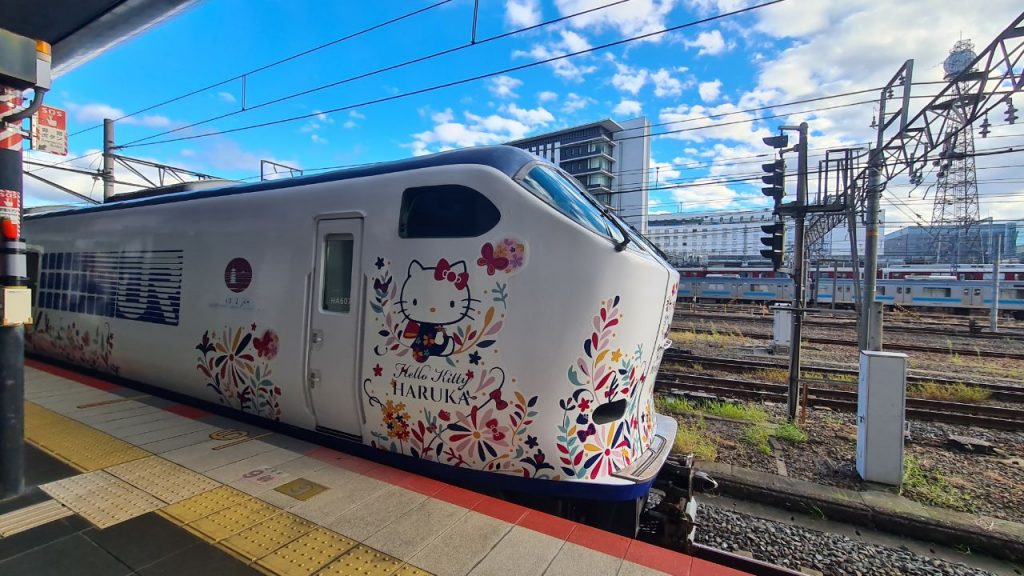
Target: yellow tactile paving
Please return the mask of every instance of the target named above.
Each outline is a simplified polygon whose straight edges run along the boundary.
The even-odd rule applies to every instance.
[[[188,528],[192,531],[214,541],[223,540],[280,512],[280,509],[264,503],[255,498],[249,497],[246,501],[214,513],[189,524]]]
[[[324,528],[316,528],[270,554],[258,560],[257,565],[261,568],[270,573],[282,576],[309,576],[349,549],[356,545],[356,542]]]
[[[215,489],[184,500],[161,509],[162,514],[178,524],[187,524],[232,506],[240,504],[248,498],[246,494],[227,486],[221,486]]]
[[[361,544],[351,549],[326,566],[317,576],[389,576],[396,573],[402,567],[403,563],[395,558]]]
[[[288,512],[281,512],[220,542],[220,545],[247,561],[252,562],[269,554],[299,537],[318,527],[314,524]]]
[[[344,575],[379,576],[431,576],[429,573],[213,480],[199,473],[155,455],[77,421],[30,402],[25,402],[25,435],[29,441],[86,473],[42,486],[55,499],[0,516],[0,538],[77,512],[97,526],[103,528],[154,510],[202,538],[219,546],[264,572],[276,576]]]
[[[55,500],[46,500],[46,501],[0,515],[0,538],[5,538],[13,535],[64,517],[72,515],[74,512]]]
[[[103,528],[125,521],[162,507],[164,503],[152,496],[103,471],[96,471],[85,474],[74,476],[40,486],[42,490],[98,527]]]
[[[110,467],[106,471],[171,505],[219,487],[219,483],[203,475],[157,456],[150,456]]]
[[[148,452],[84,424],[41,407],[31,402],[25,402],[25,436],[28,441],[82,471],[88,472],[149,456]]]

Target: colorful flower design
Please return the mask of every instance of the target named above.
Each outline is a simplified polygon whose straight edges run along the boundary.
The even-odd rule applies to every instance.
[[[79,326],[75,320],[65,324],[53,322],[48,312],[42,311],[37,314],[31,327],[26,327],[25,334],[26,347],[32,352],[61,359],[80,366],[112,374],[119,374],[120,367],[113,361],[114,335],[107,323],[90,328]]]
[[[395,404],[392,400],[387,400],[385,404],[381,407],[384,421],[388,437],[404,442],[408,440],[410,435],[409,426],[410,417],[403,402]]]
[[[455,451],[464,455],[468,454],[473,455],[481,462],[485,462],[490,458],[498,457],[498,450],[508,450],[508,427],[500,424],[497,418],[493,417],[493,410],[489,408],[482,410],[475,405],[468,414],[457,413],[457,420],[448,426],[448,439]]]
[[[649,403],[643,407],[639,406],[640,391],[646,381],[647,370],[642,347],[638,347],[632,355],[613,345],[622,316],[619,308],[620,298],[616,296],[602,302],[601,308],[592,321],[593,330],[583,343],[583,353],[568,371],[569,380],[573,387],[572,395],[559,401],[563,417],[556,440],[562,472],[571,477],[593,479],[611,474],[632,461],[635,452],[648,444],[651,429]],[[626,402],[625,415],[616,421],[604,424],[596,424],[591,417],[593,410],[602,405],[618,401]]]
[[[232,329],[225,327],[222,331],[206,330],[195,348],[199,353],[196,369],[204,377],[206,386],[213,390],[220,403],[246,412],[273,419],[279,419],[281,390],[270,378],[272,371],[271,364],[278,352],[278,336],[273,330],[267,329],[257,337],[257,325],[253,325]]]
[[[495,248],[495,252],[496,256],[506,259],[508,263],[504,270],[511,273],[520,269],[523,265],[525,261],[525,245],[512,239],[503,239]]]

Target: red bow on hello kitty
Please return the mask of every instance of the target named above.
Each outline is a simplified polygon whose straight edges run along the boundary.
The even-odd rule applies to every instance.
[[[464,272],[458,273],[454,271],[448,261],[444,258],[439,260],[434,272],[434,278],[439,281],[446,280],[453,283],[458,290],[462,290],[466,288],[468,284],[468,272]]]

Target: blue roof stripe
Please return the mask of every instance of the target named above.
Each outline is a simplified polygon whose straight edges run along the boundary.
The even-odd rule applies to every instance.
[[[390,162],[386,162],[288,179],[265,181],[251,184],[233,185],[217,188],[179,192],[130,200],[115,201],[106,204],[78,207],[25,216],[26,220],[40,219],[71,215],[180,202],[196,199],[236,195],[273,190],[387,174],[432,167],[465,164],[474,164],[490,166],[511,177],[528,163],[542,159],[521,149],[509,146],[488,146],[456,150]]]

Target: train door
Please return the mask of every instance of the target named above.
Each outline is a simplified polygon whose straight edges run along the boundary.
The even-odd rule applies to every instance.
[[[361,418],[358,403],[358,381],[360,305],[363,299],[360,292],[362,284],[361,257],[362,218],[319,220],[317,226],[317,241],[308,355],[308,381],[318,428],[323,428],[361,437]]]

